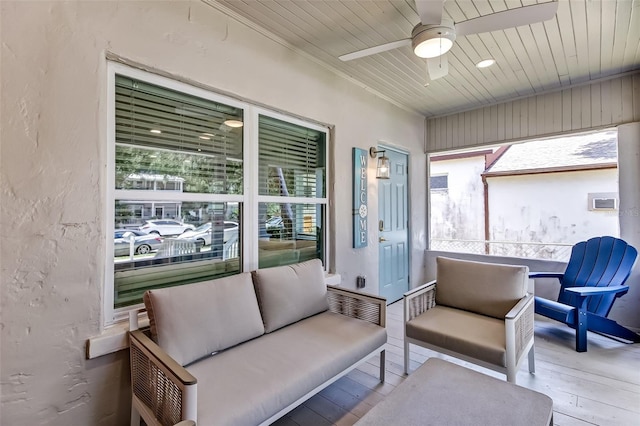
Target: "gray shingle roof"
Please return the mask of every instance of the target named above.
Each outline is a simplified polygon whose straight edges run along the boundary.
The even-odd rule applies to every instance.
[[[617,162],[617,132],[615,130],[605,132],[535,141],[512,145],[486,172],[504,172],[562,167],[608,164]]]

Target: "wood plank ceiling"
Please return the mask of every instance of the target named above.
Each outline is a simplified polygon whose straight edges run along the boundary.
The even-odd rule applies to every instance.
[[[417,112],[427,117],[440,116],[512,99],[573,86],[590,81],[640,70],[640,0],[560,0],[556,17],[546,22],[486,33],[458,37],[448,54],[449,74],[426,85],[426,61],[414,55],[409,46],[347,62],[339,61],[339,55],[409,37],[414,26],[420,21],[413,0],[202,0],[207,4],[250,26],[403,108]],[[445,0],[443,16],[459,22],[500,11],[538,3],[534,0]],[[485,58],[494,58],[497,64],[481,70],[474,65]]]

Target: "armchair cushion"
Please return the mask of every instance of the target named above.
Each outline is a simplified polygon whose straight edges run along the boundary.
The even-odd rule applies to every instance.
[[[211,354],[264,334],[264,329],[250,273],[243,273],[196,284],[147,291],[143,297],[150,321],[152,337],[163,350],[183,366]]]
[[[476,262],[442,257],[437,257],[437,272],[436,305],[443,305],[484,315],[503,320],[505,316],[518,301],[527,294],[529,267]]]
[[[459,353],[472,354],[473,357],[494,365],[506,367],[505,321],[461,310],[444,306],[435,306],[422,314],[406,323],[406,336],[418,340]]]
[[[268,333],[312,315],[328,310],[327,291],[322,264],[318,258],[310,261],[290,265],[261,269],[252,272],[254,284],[266,333]]]

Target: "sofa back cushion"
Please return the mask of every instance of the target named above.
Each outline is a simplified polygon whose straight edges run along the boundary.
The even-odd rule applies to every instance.
[[[519,300],[526,295],[529,271],[527,266],[521,266],[497,264],[469,261],[440,257],[436,258],[437,266],[436,304],[460,309],[500,319],[504,319],[506,315]]]
[[[324,311],[328,310],[327,291],[324,281],[324,274],[321,261],[317,258],[306,262],[283,266],[256,270],[252,272],[254,284],[266,333],[268,333],[284,326]]]
[[[250,274],[249,272],[194,284],[147,291],[143,297],[150,321],[152,337],[170,356],[183,366],[203,357],[264,334],[264,328]]]

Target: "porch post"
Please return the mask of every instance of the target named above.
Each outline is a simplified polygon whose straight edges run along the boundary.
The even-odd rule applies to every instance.
[[[620,238],[640,250],[640,122],[634,122],[618,126],[618,162],[619,184],[619,212]],[[640,305],[640,285],[630,285],[630,289],[627,295],[623,298],[618,299],[613,307],[609,317],[620,324],[635,330],[640,330],[640,309],[636,308]],[[636,264],[627,283],[640,283],[640,264]]]

